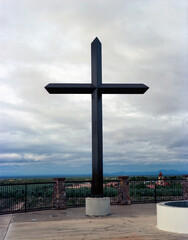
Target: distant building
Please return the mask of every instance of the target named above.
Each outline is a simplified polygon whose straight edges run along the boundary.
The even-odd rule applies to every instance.
[[[163,186],[165,186],[170,185],[170,184],[166,182],[166,178],[162,176],[164,175],[160,172],[158,178],[158,182],[157,180],[156,185]]]
[[[154,183],[156,184],[148,184],[147,187],[151,189],[151,188],[154,189],[155,189],[155,186],[169,186],[170,184],[166,182],[166,178],[162,176],[164,175],[160,172],[158,178],[158,180]]]
[[[155,189],[155,184],[151,184],[147,185],[147,187],[151,189]]]
[[[163,185],[164,183],[164,178],[162,173],[160,171],[158,178],[158,182],[157,180],[156,185]]]

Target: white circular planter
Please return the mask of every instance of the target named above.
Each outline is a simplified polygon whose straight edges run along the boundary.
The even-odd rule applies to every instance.
[[[173,201],[169,202],[157,203],[157,225],[158,229],[171,232],[178,233],[182,233],[187,234],[188,232],[188,201]]]
[[[99,198],[95,198],[89,197],[91,198],[86,198],[86,215],[91,216],[105,216],[110,214],[110,198],[108,197]]]

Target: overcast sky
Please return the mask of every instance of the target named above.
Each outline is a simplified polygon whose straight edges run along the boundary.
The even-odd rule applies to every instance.
[[[96,36],[102,43],[103,83],[145,83],[150,89],[143,95],[103,95],[103,137],[104,173],[124,171],[129,172],[138,171],[142,172],[159,171],[160,169],[185,171],[188,167],[188,87],[187,80],[188,72],[187,68],[188,60],[188,35],[187,10],[188,4],[186,0],[90,0],[0,0],[0,113],[0,176],[42,174],[62,175],[67,174],[91,174],[91,95],[51,95],[43,88],[49,83],[91,83],[91,43]]]

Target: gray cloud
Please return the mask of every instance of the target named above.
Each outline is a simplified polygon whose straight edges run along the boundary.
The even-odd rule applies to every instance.
[[[121,96],[109,95],[103,96],[104,158],[104,171],[134,170],[147,171],[163,166],[168,169],[175,167],[184,170],[187,163],[188,102],[187,97],[188,88],[187,83],[187,2],[183,0],[181,2],[164,0],[154,1],[143,0],[125,1],[121,0],[115,1],[62,1],[58,0],[20,1],[7,0],[1,2],[1,40],[0,79],[1,83],[0,104],[1,113],[0,124],[0,163],[2,175],[11,174],[50,172],[57,174],[91,172],[91,96],[77,96],[49,95],[43,87],[50,82],[91,82],[90,55],[90,43],[97,36],[101,39],[103,46],[103,82],[127,83],[132,82],[144,83],[151,88],[142,96],[131,95]]]

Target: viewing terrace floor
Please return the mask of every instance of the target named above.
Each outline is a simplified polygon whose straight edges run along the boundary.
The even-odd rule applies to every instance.
[[[0,239],[7,240],[86,240],[97,240],[95,239],[106,240],[110,239],[117,240],[188,240],[188,235],[182,234],[171,233],[158,230],[156,226],[156,204],[136,204],[128,206],[129,205],[119,206],[115,205],[111,207],[111,215],[104,217],[89,217],[85,216],[85,208],[69,208],[65,210],[49,210],[32,212],[3,215],[0,216]]]

